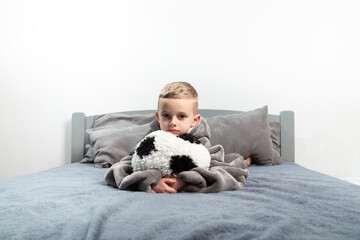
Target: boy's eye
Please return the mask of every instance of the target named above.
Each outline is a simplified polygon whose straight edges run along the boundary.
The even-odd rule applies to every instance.
[[[186,116],[184,115],[180,115],[179,118],[182,119],[186,118]]]
[[[169,115],[167,114],[163,114],[163,116],[162,114],[163,118],[169,118]]]

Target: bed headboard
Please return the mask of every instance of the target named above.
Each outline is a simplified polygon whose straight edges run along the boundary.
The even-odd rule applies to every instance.
[[[71,136],[71,162],[73,163],[81,161],[84,157],[90,145],[90,140],[87,133],[87,130],[92,129],[94,124],[95,116],[86,116],[84,113],[78,112],[72,114],[72,123],[71,127],[72,131]],[[295,163],[294,132],[294,115],[293,111],[283,111],[278,115],[269,114],[269,121],[272,121],[280,123],[280,154],[282,158]],[[235,114],[241,111],[225,110],[199,109],[199,114],[205,118],[214,116],[223,115]],[[139,111],[131,111],[121,112],[121,113],[130,115],[139,114],[148,114],[155,113],[155,110],[141,110]]]

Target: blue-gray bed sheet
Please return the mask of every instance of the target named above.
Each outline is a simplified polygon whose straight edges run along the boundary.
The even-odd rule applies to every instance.
[[[209,194],[183,193],[175,194],[157,194],[122,191],[106,185],[103,177],[107,169],[96,168],[91,164],[71,164],[41,172],[7,179],[0,181],[0,239],[253,239],[360,239],[360,186],[356,185],[306,169],[296,164],[286,162],[282,165],[274,166],[251,166],[249,177],[245,189]]]

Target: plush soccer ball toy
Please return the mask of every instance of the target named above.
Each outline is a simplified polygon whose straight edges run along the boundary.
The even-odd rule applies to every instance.
[[[170,133],[160,130],[151,133],[146,136],[140,141],[135,150],[132,160],[133,171],[142,171],[152,169],[157,169],[161,171],[163,175],[175,175],[183,171],[187,171],[195,167],[199,167],[208,169],[210,166],[210,161],[211,159],[210,154],[206,147],[199,142],[195,140],[194,136],[189,134],[183,134],[178,137]]]

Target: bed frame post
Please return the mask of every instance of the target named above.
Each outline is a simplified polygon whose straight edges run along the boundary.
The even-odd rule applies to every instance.
[[[71,146],[72,146],[71,151],[71,163],[73,163],[78,162],[82,160],[84,156],[85,135],[85,126],[86,128],[85,119],[85,114],[83,113],[77,112],[79,113],[73,113],[72,116],[72,122],[71,129],[72,127]]]
[[[295,127],[294,122],[294,112],[292,111],[282,111],[280,114],[281,130],[280,134],[281,144],[281,156],[282,158],[291,162],[295,162],[295,141],[294,136],[295,132],[294,131]]]

